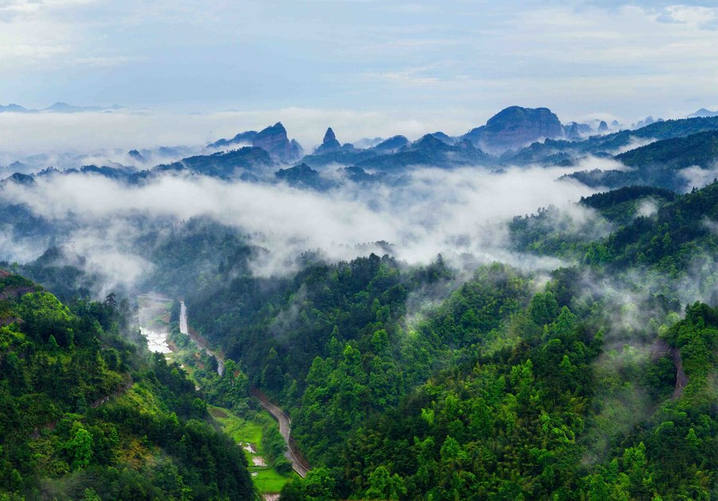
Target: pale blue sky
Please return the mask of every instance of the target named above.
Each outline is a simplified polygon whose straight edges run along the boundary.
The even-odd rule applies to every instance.
[[[648,115],[671,116],[718,104],[718,2],[526,1],[398,1],[348,0],[321,1],[59,0],[0,0],[0,105],[12,102],[41,108],[59,100],[88,105],[122,104],[129,107],[179,111],[268,110],[296,107],[305,109],[434,114],[437,123],[460,116],[468,122],[482,123],[496,110],[511,104],[551,107],[565,121],[606,114],[628,121]]]

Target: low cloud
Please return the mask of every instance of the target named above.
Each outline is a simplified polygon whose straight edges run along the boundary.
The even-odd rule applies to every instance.
[[[149,265],[144,256],[132,255],[132,243],[139,233],[135,220],[147,218],[178,222],[202,216],[236,228],[254,244],[269,250],[252,263],[256,274],[267,275],[289,272],[298,255],[305,251],[318,251],[329,260],[347,259],[373,251],[382,254],[385,250],[381,241],[390,243],[397,258],[411,264],[430,262],[440,253],[455,266],[468,267],[491,261],[504,261],[525,269],[552,269],[562,263],[554,258],[519,255],[509,249],[506,224],[513,216],[530,213],[543,206],[553,205],[573,213],[576,219],[591,217],[588,210],[574,205],[580,196],[592,193],[591,189],[570,180],[557,180],[568,169],[550,168],[510,168],[498,173],[477,167],[453,170],[417,169],[408,174],[405,184],[396,186],[380,185],[361,187],[349,183],[343,188],[325,193],[294,189],[287,186],[240,182],[227,182],[200,176],[163,176],[143,186],[128,186],[97,175],[66,174],[38,177],[35,186],[7,184],[3,196],[8,202],[25,204],[37,215],[70,230],[56,239],[70,243],[76,254],[98,256],[91,261],[94,266],[107,268],[105,274],[119,281],[131,282],[146,271]],[[8,241],[6,245],[14,247],[17,243]]]

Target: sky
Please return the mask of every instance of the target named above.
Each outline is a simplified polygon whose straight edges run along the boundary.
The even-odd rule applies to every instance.
[[[718,107],[718,2],[617,1],[466,1],[308,0],[304,1],[154,0],[0,0],[0,104],[14,103],[41,108],[59,100],[81,105],[122,105],[134,113],[209,114],[237,113],[256,118],[255,129],[287,116],[303,118],[296,121],[297,133],[320,141],[324,126],[316,117],[347,121],[346,140],[395,127],[417,133],[440,129],[456,134],[483,123],[493,114],[508,105],[548,106],[564,121],[614,117],[626,123],[651,115],[658,117],[683,116],[701,107]],[[206,129],[205,135],[228,133],[232,127],[223,123]],[[13,125],[0,121],[0,130]],[[364,116],[364,125],[355,125]]]

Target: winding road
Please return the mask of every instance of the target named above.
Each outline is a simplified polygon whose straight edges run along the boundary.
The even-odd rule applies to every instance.
[[[279,431],[285,442],[287,449],[285,452],[285,456],[292,465],[293,470],[301,477],[304,478],[311,468],[307,460],[303,457],[291,435],[291,420],[287,414],[279,407],[270,401],[262,392],[255,388],[251,388],[250,393],[259,400],[261,406],[271,414],[277,421],[279,425]],[[207,342],[200,337],[189,327],[187,309],[184,301],[180,300],[179,328],[181,333],[187,335],[202,349],[217,360],[218,366],[218,372],[221,377],[224,371],[224,359],[210,350],[207,346]]]
[[[255,388],[249,392],[258,399],[262,407],[270,413],[279,422],[279,430],[287,445],[287,449],[284,456],[290,461],[295,472],[300,476],[304,478],[311,468],[306,460],[299,451],[291,435],[291,421],[288,415],[279,407],[271,402],[262,392]]]

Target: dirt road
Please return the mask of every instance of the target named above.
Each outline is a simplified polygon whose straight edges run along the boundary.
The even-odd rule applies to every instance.
[[[264,409],[268,411],[279,423],[279,430],[287,445],[287,450],[284,455],[290,462],[295,472],[304,478],[311,468],[309,464],[301,454],[291,436],[291,420],[281,408],[274,404],[260,391],[253,387],[251,394],[257,398]]]

